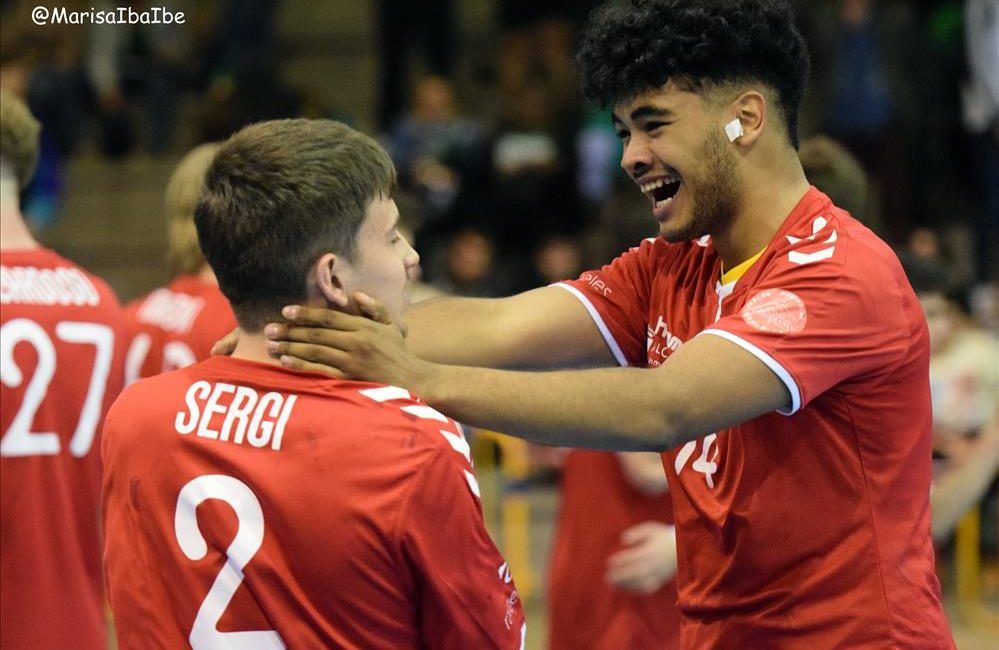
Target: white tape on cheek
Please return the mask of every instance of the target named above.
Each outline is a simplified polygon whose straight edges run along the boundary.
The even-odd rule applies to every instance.
[[[730,142],[733,142],[741,136],[744,135],[744,131],[739,119],[734,119],[725,125],[724,130]]]

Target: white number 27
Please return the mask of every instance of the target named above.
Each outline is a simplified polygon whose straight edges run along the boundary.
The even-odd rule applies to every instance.
[[[194,650],[283,650],[286,646],[278,633],[273,630],[229,632],[218,632],[217,625],[244,577],[243,570],[262,545],[264,534],[263,512],[257,497],[246,484],[233,477],[221,475],[203,475],[188,482],[179,493],[175,516],[175,533],[181,549],[190,560],[200,560],[206,556],[208,547],[198,525],[196,511],[199,504],[208,499],[219,499],[228,504],[236,513],[238,524],[236,535],[226,551],[227,559],[200,607],[189,636],[189,642]]]
[[[32,432],[31,428],[38,410],[46,396],[49,385],[56,373],[57,365],[56,349],[46,331],[40,325],[29,319],[20,318],[9,321],[0,328],[0,375],[4,384],[12,388],[20,386],[24,380],[23,372],[14,359],[14,347],[23,342],[33,345],[37,354],[37,365],[25,391],[21,406],[0,441],[0,456],[15,457],[58,454],[60,450],[60,435],[55,432]],[[109,326],[94,323],[62,321],[54,327],[58,339],[68,343],[94,345],[96,352],[89,387],[69,445],[70,453],[76,457],[84,457],[92,446],[99,420],[113,355],[114,333]],[[79,367],[69,370],[79,372]]]

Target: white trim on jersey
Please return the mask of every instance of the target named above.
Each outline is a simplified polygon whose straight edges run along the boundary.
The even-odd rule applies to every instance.
[[[365,389],[358,392],[368,398],[380,403],[388,401],[399,400],[413,400],[412,396],[408,390],[398,387],[390,385],[375,388]]]
[[[627,367],[629,364],[620,347],[616,341],[597,310],[583,293],[576,288],[566,283],[559,282],[548,286],[558,287],[567,291],[576,297],[584,306],[597,326],[606,343],[620,366]]]
[[[470,450],[470,446],[463,436],[456,433],[440,429],[439,431],[445,438],[453,449],[459,453],[471,464],[472,460]]]
[[[402,411],[410,414],[422,419],[431,419],[444,422],[448,422],[449,418],[438,411],[429,406],[420,404],[416,404],[414,405],[408,405],[400,408]]]
[[[472,473],[466,470],[463,470],[467,483],[469,487],[472,492],[476,497],[481,499],[481,495],[479,486],[476,479]]]
[[[791,396],[792,404],[789,411],[777,410],[782,415],[791,416],[801,408],[801,396],[800,391],[795,381],[789,372],[769,354],[750,342],[728,331],[719,329],[710,328],[702,331],[696,335],[712,334],[730,341],[752,354],[766,365],[786,386]]]

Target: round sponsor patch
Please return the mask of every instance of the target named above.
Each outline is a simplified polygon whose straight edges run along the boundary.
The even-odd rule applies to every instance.
[[[746,304],[741,313],[742,317],[747,324],[761,331],[780,333],[794,333],[802,331],[805,326],[807,319],[805,304],[795,293],[781,289],[767,289],[753,296]]]

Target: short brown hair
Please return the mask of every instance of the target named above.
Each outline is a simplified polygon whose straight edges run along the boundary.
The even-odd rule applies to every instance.
[[[373,139],[341,123],[329,120],[292,119],[257,123],[239,131],[223,144],[208,170],[195,216],[200,245],[243,329],[257,332],[267,321],[278,319],[282,306],[305,299],[308,268],[326,251],[353,259],[356,236],[372,201],[379,197],[388,197],[395,184],[395,170],[388,155]]]
[[[221,147],[221,143],[207,143],[196,147],[185,155],[178,164],[167,184],[164,203],[167,221],[168,243],[167,261],[173,275],[197,273],[205,263],[194,222],[194,215],[200,194],[204,184],[205,175],[216,153]]]
[[[12,166],[20,188],[24,188],[30,181],[36,169],[39,155],[39,141],[40,125],[23,102],[10,92],[0,93],[0,158]]]

